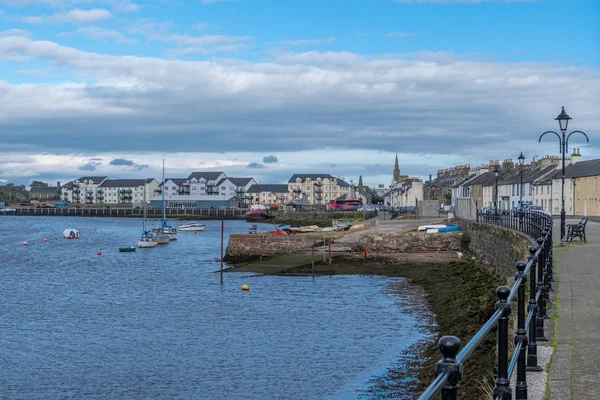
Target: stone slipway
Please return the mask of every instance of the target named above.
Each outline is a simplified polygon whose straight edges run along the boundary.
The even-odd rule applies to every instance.
[[[416,228],[421,225],[439,223],[445,223],[445,220],[435,219],[388,220],[385,221],[379,220],[377,226],[372,227],[356,231],[350,231],[341,238],[335,240],[331,247],[332,256],[338,256],[342,254],[358,254],[353,250],[359,243],[361,236],[368,233],[399,233],[408,231]],[[310,264],[312,260],[312,251],[300,251],[266,258],[260,261],[256,261],[235,266],[226,270],[228,272],[240,272],[262,274],[275,274],[282,273],[301,266]],[[328,247],[317,247],[315,250],[315,260],[319,261],[327,257]],[[434,261],[440,259],[441,255],[419,255],[423,260],[430,261]]]

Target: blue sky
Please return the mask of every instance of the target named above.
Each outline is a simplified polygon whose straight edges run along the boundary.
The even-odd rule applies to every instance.
[[[82,168],[115,177],[156,176],[162,157],[171,158],[171,173],[186,176],[189,169],[216,168],[237,176],[255,175],[263,182],[281,182],[295,172],[324,172],[356,179],[361,173],[368,184],[389,183],[395,152],[399,152],[403,173],[425,177],[439,169],[462,163],[479,164],[491,159],[515,158],[520,153],[555,154],[555,143],[536,147],[538,133],[555,128],[553,119],[564,105],[580,129],[590,133],[592,144],[583,147],[584,159],[599,156],[593,134],[599,130],[600,2],[589,0],[490,1],[414,0],[210,1],[49,0],[0,0],[0,100],[9,106],[0,111],[0,180],[22,182],[34,179],[63,180],[76,177]],[[117,168],[109,162],[117,157],[133,161],[133,166]],[[262,163],[263,157],[276,154],[276,163]],[[65,168],[66,158],[75,164]]]

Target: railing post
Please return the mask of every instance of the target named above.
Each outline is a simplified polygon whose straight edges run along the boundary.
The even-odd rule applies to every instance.
[[[529,248],[530,256],[529,258],[532,263],[530,270],[529,283],[530,283],[528,313],[533,311],[532,319],[531,319],[529,327],[529,339],[527,347],[527,371],[542,371],[542,368],[538,366],[536,337],[537,333],[536,325],[537,319],[537,304],[535,300],[536,290],[536,265],[537,261],[535,255],[537,249],[534,245]]]
[[[539,254],[537,261],[537,281],[536,290],[533,294],[534,297],[538,297],[536,319],[536,341],[545,341],[549,340],[544,336],[544,311],[543,307],[544,297],[543,277],[544,271],[544,250],[543,245],[544,239],[540,237],[537,239],[538,247],[542,249]]]
[[[510,288],[506,286],[501,286],[497,288],[496,292],[499,299],[496,304],[496,309],[502,309],[502,314],[498,321],[497,349],[498,355],[498,373],[494,390],[494,398],[502,400],[510,400],[512,396],[510,381],[508,378],[508,325],[511,311],[510,303],[507,302],[507,299],[510,294]]]
[[[461,346],[460,340],[454,336],[444,336],[438,341],[438,346],[443,355],[443,359],[436,364],[436,376],[446,372],[449,372],[449,377],[441,392],[441,400],[456,400],[458,390],[462,376],[463,367],[462,364],[457,362],[456,357]]]
[[[546,245],[547,237],[547,231],[542,231],[541,236],[543,240],[543,249],[542,253],[543,255],[543,259],[541,264],[543,268],[542,269],[542,274],[541,278],[542,286],[542,292],[540,297],[541,301],[541,306],[539,311],[542,318],[546,319],[549,318],[547,314],[547,302],[549,302],[548,278],[547,265],[548,250]]]
[[[549,291],[553,291],[552,286],[552,267],[551,260],[552,248],[550,247],[551,241],[550,242],[551,234],[550,228],[546,227],[544,231],[545,231],[545,243],[544,241],[545,248],[545,252],[546,278],[545,282],[546,288],[546,301],[549,302]]]
[[[527,263],[520,261],[516,263],[517,273],[515,276],[515,280],[522,279],[518,289],[518,327],[515,338],[515,345],[521,344],[521,348],[518,355],[517,366],[516,400],[527,400],[526,363],[527,339],[527,332],[525,328],[526,313],[525,310],[525,289],[527,280],[527,276],[524,272]]]

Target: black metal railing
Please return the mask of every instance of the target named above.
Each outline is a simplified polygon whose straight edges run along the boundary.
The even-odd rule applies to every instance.
[[[442,400],[457,400],[459,385],[462,378],[463,364],[491,330],[497,327],[497,373],[493,396],[497,400],[506,400],[514,398],[518,400],[527,400],[527,371],[541,371],[537,356],[537,341],[547,341],[544,335],[544,318],[548,318],[546,308],[552,286],[553,275],[552,232],[552,217],[544,212],[526,211],[502,213],[477,213],[477,222],[492,224],[519,231],[534,239],[537,245],[529,248],[528,262],[518,261],[516,267],[515,282],[512,287],[501,286],[496,289],[498,299],[495,312],[460,352],[460,339],[454,336],[444,336],[438,341],[443,357],[436,365],[436,378],[422,394],[418,400],[432,399],[440,392]],[[509,362],[509,320],[511,312],[511,302],[517,294],[517,330],[514,338],[515,346],[512,358]],[[514,396],[510,380],[516,368],[517,374]],[[526,313],[526,284],[529,279],[529,294],[530,294]]]

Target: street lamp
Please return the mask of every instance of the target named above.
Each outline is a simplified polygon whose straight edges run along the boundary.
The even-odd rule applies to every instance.
[[[523,167],[525,159],[525,158],[522,152],[518,158],[518,160],[520,171],[519,170],[520,178],[520,187],[519,192],[520,198],[519,202],[521,210],[523,206]]]
[[[563,106],[562,111],[555,120],[559,121],[559,126],[562,133],[562,137],[556,131],[546,131],[540,136],[538,142],[540,142],[545,134],[552,133],[558,137],[559,141],[559,150],[562,154],[562,184],[561,197],[562,201],[561,206],[561,226],[560,237],[561,243],[564,242],[565,234],[565,221],[566,217],[565,206],[565,196],[564,192],[565,182],[565,154],[568,148],[568,141],[571,135],[576,133],[580,133],[585,137],[587,142],[589,143],[589,138],[584,132],[577,130],[571,132],[565,136],[569,120],[572,119],[565,111]]]

